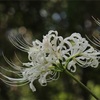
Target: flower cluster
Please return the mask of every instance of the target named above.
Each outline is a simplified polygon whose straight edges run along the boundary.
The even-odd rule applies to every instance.
[[[11,78],[1,73],[0,74],[8,80],[1,79],[6,83],[9,84],[9,85],[19,83],[29,83],[30,87],[33,90],[31,91],[36,91],[35,86],[34,88],[33,82],[38,79],[39,83],[43,86],[47,85],[47,82],[49,82],[58,78],[59,77],[59,73],[63,71],[64,70],[71,70],[69,71],[74,72],[76,71],[76,67],[77,65],[82,67],[84,68],[90,66],[96,68],[98,65],[99,64],[98,59],[99,52],[94,49],[88,42],[84,37],[83,39],[79,33],[73,33],[71,36],[67,37],[64,40],[62,36],[58,36],[58,32],[56,31],[50,30],[46,36],[43,36],[43,38],[42,42],[38,40],[33,41],[31,46],[25,44],[20,40],[15,38],[9,37],[9,39],[12,43],[15,46],[19,49],[28,53],[28,56],[29,62],[25,63],[22,65],[26,67],[21,67],[21,68],[12,63],[4,56],[5,59],[8,63],[10,65],[19,73],[16,74],[19,74],[20,78]]]
[[[77,71],[76,70],[76,65],[78,65],[84,68],[90,66],[95,68],[97,67],[99,63],[98,61],[98,57],[100,54],[100,53],[95,50],[88,42],[84,37],[83,39],[79,33],[73,33],[71,36],[64,39],[64,44],[65,42],[68,48],[65,47],[65,52],[63,56],[65,59],[66,60],[68,61],[68,65],[66,67],[73,72]]]

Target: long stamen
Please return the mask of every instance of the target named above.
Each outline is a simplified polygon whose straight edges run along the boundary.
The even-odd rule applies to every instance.
[[[27,43],[26,44],[30,45],[28,46],[34,46],[32,44],[25,40],[24,36],[22,35],[23,40]]]
[[[100,47],[100,45],[99,45],[93,41],[86,35],[85,35],[88,40],[93,44],[96,46]]]
[[[0,76],[1,75],[8,80],[12,82],[17,83],[26,81],[26,79],[24,78],[12,78],[5,75],[0,72]]]
[[[9,72],[14,73],[20,76],[21,74],[21,72],[17,71],[13,71],[5,68],[1,66],[0,67],[0,68],[4,70],[5,71]]]
[[[17,42],[15,41],[10,37],[8,37],[11,43],[17,48],[22,51],[27,52],[28,52],[29,49],[28,48],[23,46]]]
[[[23,64],[21,60],[19,58],[15,52],[14,51],[15,56],[20,63]]]
[[[24,47],[30,48],[29,47],[29,46],[23,42],[17,37],[13,39],[17,40],[15,41]]]
[[[16,70],[20,71],[23,67],[19,67],[21,66],[16,65],[8,60],[4,55],[4,53],[2,53],[3,57],[8,64],[13,68]]]
[[[100,22],[98,21],[99,19],[96,20],[92,15],[92,17],[96,23],[97,24],[100,26]]]
[[[29,81],[18,83],[13,82],[5,80],[5,79],[0,78],[5,84],[12,86],[21,86],[25,85],[29,83]]]

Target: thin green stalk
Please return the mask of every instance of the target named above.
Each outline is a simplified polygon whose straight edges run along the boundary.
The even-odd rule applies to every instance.
[[[78,83],[81,85],[79,86],[81,86],[91,94],[96,100],[100,100],[97,96],[93,93],[80,81],[76,78],[67,70],[65,70],[66,75],[67,74]]]

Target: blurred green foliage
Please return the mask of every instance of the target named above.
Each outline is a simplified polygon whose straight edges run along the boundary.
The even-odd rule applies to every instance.
[[[29,0],[31,1],[25,0],[4,0],[0,1],[0,64],[4,66],[5,67],[9,67],[4,60],[2,56],[2,51],[4,52],[7,57],[13,59],[17,63],[18,63],[15,58],[14,52],[16,52],[19,58],[23,61],[27,61],[27,54],[23,53],[14,47],[9,41],[7,37],[8,35],[12,33],[16,33],[24,35],[25,39],[30,42],[31,41],[37,38],[41,40],[43,35],[45,35],[50,29],[59,31],[59,35],[61,35],[64,37],[68,36],[73,32],[80,32],[83,36],[87,33],[90,37],[92,33],[99,34],[100,27],[96,25],[96,24],[92,18],[91,16],[93,16],[96,18],[100,18],[100,1],[98,0]],[[40,86],[39,82],[35,82],[35,85],[37,89],[37,91],[33,93],[30,89],[28,85],[21,87],[11,87],[5,84],[1,81],[0,82],[0,100],[96,100],[88,94],[88,93],[69,77],[66,74],[62,73],[59,79],[56,81],[50,83],[45,87]],[[86,85],[99,97],[100,97],[100,67],[99,65],[97,69],[89,68],[83,69],[79,68],[76,73],[74,73],[77,78],[78,78]]]

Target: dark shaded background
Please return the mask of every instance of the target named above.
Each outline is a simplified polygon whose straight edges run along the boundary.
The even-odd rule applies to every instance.
[[[20,64],[19,63],[16,59],[14,52],[15,52],[22,61],[27,61],[27,54],[22,52],[14,47],[9,41],[7,36],[13,33],[14,33],[16,37],[16,34],[20,34],[24,36],[25,39],[29,42],[37,38],[41,40],[44,34],[45,35],[50,29],[54,30],[57,30],[61,36],[65,37],[68,36],[74,32],[78,32],[82,34],[83,37],[85,37],[85,33],[86,34],[91,37],[91,34],[96,34],[94,35],[99,36],[99,32],[100,28],[99,27],[94,21],[91,16],[93,16],[96,18],[100,18],[100,1],[98,0],[30,0],[32,1],[24,0],[17,0],[19,1],[13,0],[4,0],[0,1],[0,65],[4,66],[5,67],[9,67],[2,57],[2,50],[6,56],[10,59],[11,58],[16,64]],[[92,97],[91,97],[88,93],[69,77],[66,74],[62,73],[59,79],[50,83],[45,87],[40,86],[39,82],[35,82],[35,85],[37,89],[37,91],[33,93],[30,89],[28,85],[20,87],[12,87],[5,84],[1,81],[0,82],[0,100],[96,100]],[[78,78],[86,85],[100,98],[100,65],[99,67],[95,69],[91,68],[81,69],[83,68],[77,68],[77,72],[73,74]]]

